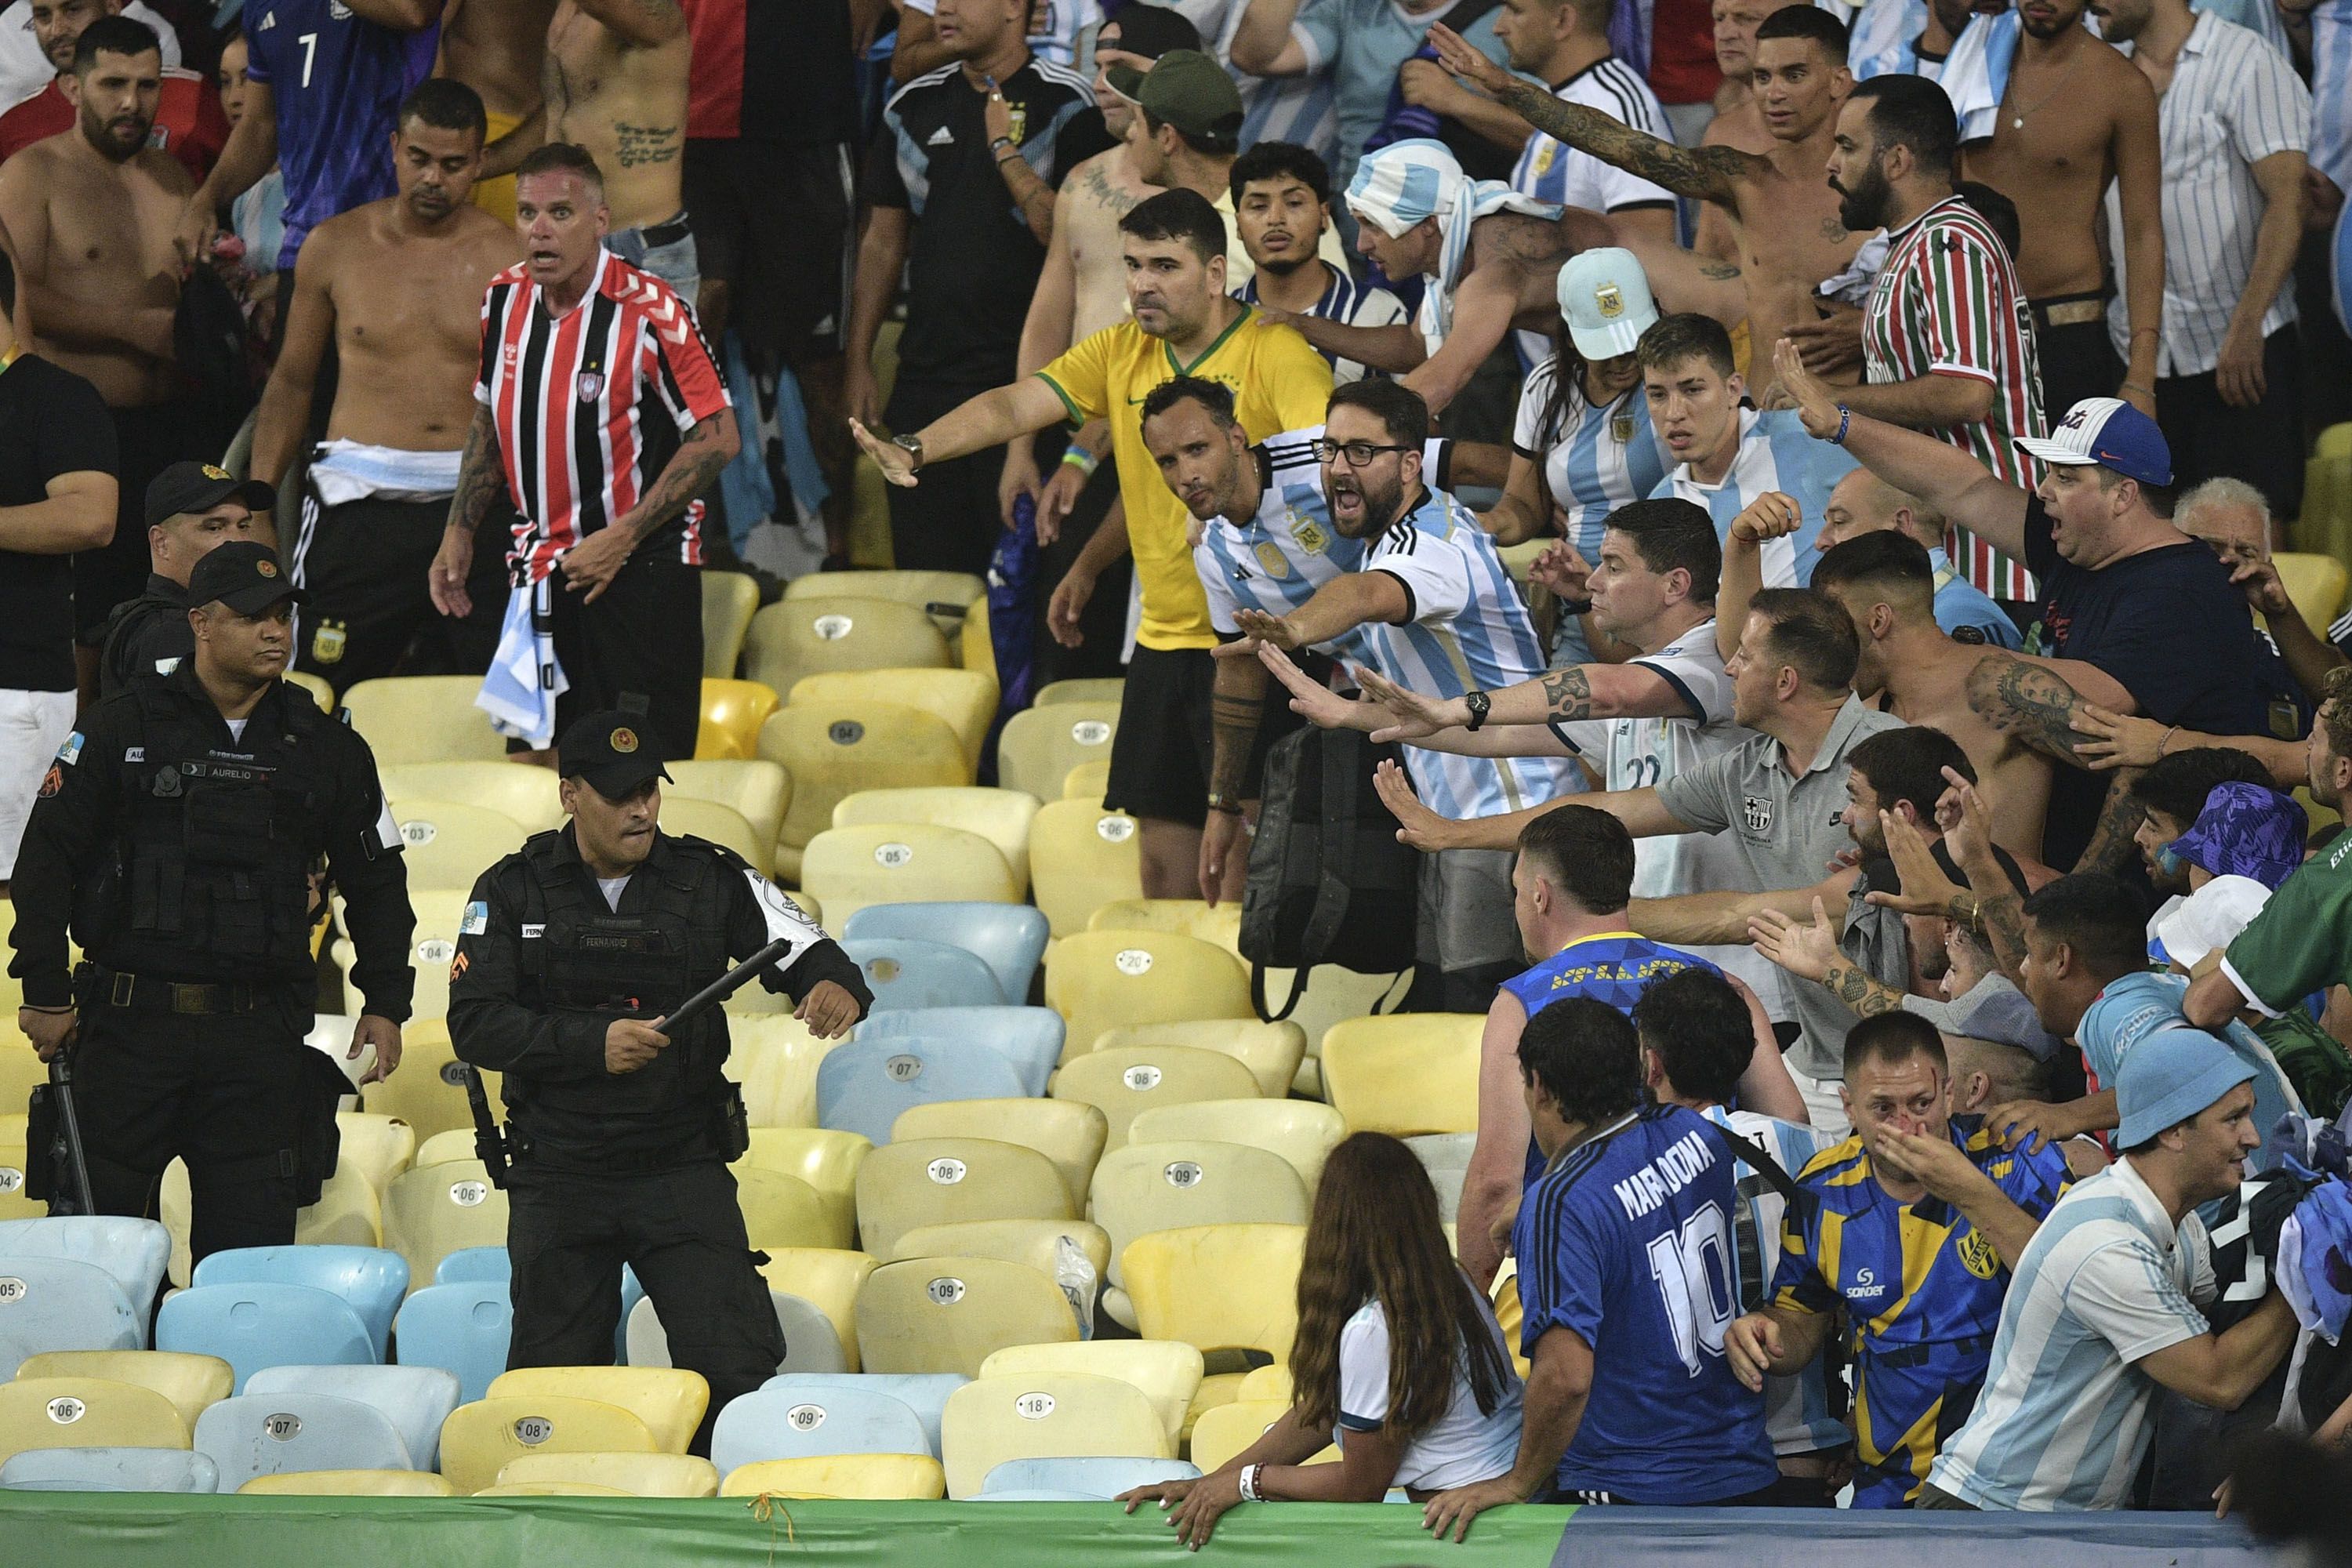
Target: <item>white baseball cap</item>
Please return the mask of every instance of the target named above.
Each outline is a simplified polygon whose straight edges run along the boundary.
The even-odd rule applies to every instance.
[[[1589,362],[1611,359],[1633,352],[1642,334],[1660,318],[1643,268],[1631,251],[1615,247],[1584,250],[1561,266],[1556,279],[1556,297],[1576,350]]]
[[[2143,483],[2168,487],[2174,479],[2168,442],[2155,421],[2125,401],[2110,397],[2094,397],[2079,400],[2053,427],[2047,438],[2014,437],[2017,447],[2042,461],[2062,466],[2100,466]]]

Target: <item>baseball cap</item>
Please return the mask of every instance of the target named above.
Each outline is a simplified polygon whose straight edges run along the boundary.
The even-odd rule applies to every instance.
[[[2211,1035],[2192,1028],[2162,1029],[2146,1037],[2123,1058],[2116,1087],[2120,1121],[2116,1145],[2126,1150],[2144,1143],[2168,1128],[2193,1119],[2239,1085],[2253,1080],[2256,1071]]]
[[[2210,953],[2223,951],[2264,907],[2273,889],[2249,876],[2220,875],[2176,903],[2157,922],[2157,936],[2166,957],[2185,968],[2194,970]]]
[[[643,732],[641,717],[612,710],[582,716],[566,728],[558,743],[560,776],[582,778],[609,801],[624,798],[653,778],[671,781],[661,760]]]
[[[2126,478],[2152,485],[2169,486],[2174,478],[2168,445],[2156,422],[2123,400],[2110,397],[2094,397],[2077,401],[2046,437],[2016,437],[2014,445],[2031,456],[2059,466],[2102,466]]]
[[[2168,846],[2175,855],[2220,877],[2251,878],[2273,891],[2302,865],[2308,819],[2302,806],[2290,796],[2259,784],[2232,781],[2213,787],[2193,826]]]
[[[217,546],[198,561],[191,574],[186,601],[194,607],[219,601],[240,615],[252,616],[281,601],[306,602],[308,596],[292,584],[271,549],[255,541],[235,541]]]
[[[1644,271],[1633,254],[1622,248],[1604,247],[1581,251],[1559,268],[1556,283],[1557,300],[1577,352],[1588,361],[1608,360],[1633,352],[1641,334],[1660,317]]]
[[[1902,1009],[1928,1020],[1940,1032],[2022,1049],[2042,1063],[2053,1058],[2060,1042],[2042,1026],[2035,1008],[2012,982],[1998,973],[1988,973],[1959,996],[1948,1000],[1906,995]]]
[[[1118,39],[1104,47],[1157,60],[1172,50],[1200,50],[1202,42],[1192,21],[1166,5],[1138,3],[1125,5],[1104,21],[1103,26],[1119,28]]]
[[[1135,102],[1157,121],[1171,125],[1189,137],[1236,139],[1244,115],[1238,90],[1229,74],[1213,58],[1195,49],[1178,48],[1160,55],[1148,72],[1125,65],[1109,67],[1104,75],[1114,91]]]
[[[152,527],[177,514],[204,512],[226,500],[236,500],[254,511],[268,516],[275,510],[276,491],[264,483],[238,479],[219,466],[183,460],[168,466],[147,486],[144,500],[145,525]]]

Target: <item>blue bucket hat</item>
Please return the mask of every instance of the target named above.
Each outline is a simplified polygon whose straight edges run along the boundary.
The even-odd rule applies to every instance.
[[[2254,1079],[2255,1070],[2213,1037],[2198,1029],[2162,1029],[2142,1039],[2122,1060],[2116,1087],[2120,1123],[2116,1145],[2127,1151],[2152,1139],[2168,1128],[2195,1118],[2239,1085]]]
[[[2258,784],[2232,781],[2213,787],[2193,826],[2168,847],[2179,858],[2197,865],[2216,876],[2244,876],[2263,884],[2273,891],[2303,863],[2308,820],[2303,807],[2290,796]]]

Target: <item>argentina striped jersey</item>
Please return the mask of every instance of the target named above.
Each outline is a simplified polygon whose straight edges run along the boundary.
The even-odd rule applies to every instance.
[[[1696,503],[1709,511],[1720,542],[1727,539],[1738,514],[1765,492],[1777,491],[1791,496],[1800,504],[1801,521],[1795,534],[1766,542],[1762,551],[1763,586],[1806,586],[1819,556],[1813,544],[1823,525],[1829,494],[1839,480],[1860,465],[1843,447],[1808,435],[1795,409],[1761,412],[1745,406],[1739,409],[1739,448],[1724,479],[1711,486],[1692,476],[1688,463],[1678,465],[1650,492],[1653,498],[1679,498]]]
[[[1312,444],[1323,435],[1321,426],[1273,436],[1248,454],[1258,465],[1263,492],[1259,510],[1243,523],[1221,517],[1207,521],[1194,556],[1214,631],[1237,636],[1234,611],[1244,607],[1281,616],[1306,604],[1325,583],[1360,565],[1367,551],[1363,541],[1343,537],[1332,527]],[[1360,626],[1318,648],[1340,659],[1364,663],[1370,657],[1365,630]]]

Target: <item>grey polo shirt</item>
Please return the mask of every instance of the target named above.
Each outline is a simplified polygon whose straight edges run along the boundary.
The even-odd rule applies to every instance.
[[[1846,805],[1847,758],[1854,746],[1874,734],[1906,727],[1902,720],[1869,709],[1859,698],[1849,695],[1805,774],[1791,776],[1780,741],[1763,734],[1661,782],[1656,792],[1666,811],[1696,829],[1722,834],[1740,857],[1744,890],[1759,891],[1806,887],[1824,879],[1832,857],[1853,846],[1841,817]],[[1799,984],[1789,987],[1801,1037],[1787,1054],[1790,1068],[1815,1079],[1840,1079],[1844,1036],[1856,1016],[1819,984]]]

